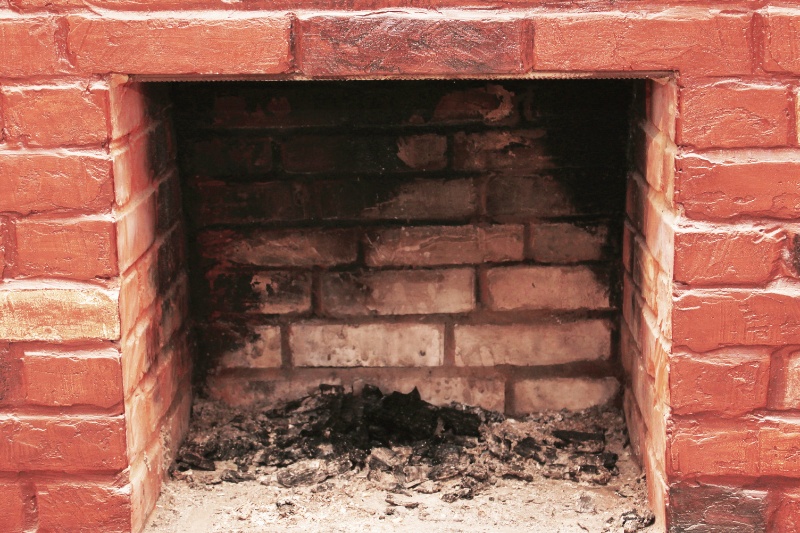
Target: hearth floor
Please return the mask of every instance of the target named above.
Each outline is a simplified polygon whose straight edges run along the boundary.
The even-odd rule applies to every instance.
[[[436,409],[413,395],[355,396],[329,390],[276,410],[257,410],[240,413],[213,402],[199,401],[195,406],[191,431],[147,527],[146,533],[191,532],[342,531],[416,531],[449,532],[473,531],[612,532],[657,531],[646,503],[646,482],[631,455],[621,414],[616,409],[593,409],[578,413],[539,413],[518,421],[472,407]],[[405,421],[415,429],[414,439],[394,428]]]

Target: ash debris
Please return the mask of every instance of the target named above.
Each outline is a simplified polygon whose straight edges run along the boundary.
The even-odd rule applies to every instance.
[[[204,484],[258,480],[263,484],[287,487],[313,486],[312,490],[326,490],[326,479],[353,476],[365,479],[378,490],[386,490],[388,505],[413,509],[418,503],[413,500],[413,493],[439,494],[446,503],[470,499],[502,478],[532,481],[546,477],[605,486],[617,473],[617,455],[608,448],[609,439],[624,442],[624,423],[618,410],[594,408],[578,412],[542,412],[517,421],[480,408],[456,404],[438,407],[421,400],[417,389],[407,394],[396,392],[385,395],[375,386],[365,386],[359,394],[345,391],[343,387],[323,385],[315,393],[276,409],[233,409],[212,401],[196,400],[191,431],[172,468],[173,478],[194,480],[200,470]],[[626,531],[634,531],[652,524],[652,513],[636,512],[627,519]]]

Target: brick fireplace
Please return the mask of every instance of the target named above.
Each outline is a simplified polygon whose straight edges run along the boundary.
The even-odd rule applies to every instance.
[[[536,406],[519,402],[530,382],[567,378],[600,384],[597,402],[613,396],[619,383],[633,448],[645,467],[652,509],[669,530],[794,531],[800,520],[799,313],[797,306],[800,151],[797,120],[800,97],[800,10],[757,2],[585,2],[365,1],[251,2],[100,0],[90,7],[72,0],[0,0],[0,514],[8,531],[139,531],[155,503],[171,452],[185,433],[191,400],[192,352],[203,352],[194,369],[212,370],[208,389],[217,396],[247,402],[280,393],[281,378],[330,379],[310,345],[333,320],[342,343],[334,367],[358,356],[359,370],[339,379],[360,379],[370,367],[387,382],[415,383],[434,400],[462,399],[520,412]],[[270,82],[290,100],[317,80],[384,80],[390,80],[479,78],[437,95],[441,115],[473,124],[435,124],[434,113],[401,123],[381,169],[397,170],[393,201],[379,203],[398,220],[373,205],[358,205],[358,218],[337,225],[315,210],[324,232],[290,214],[298,206],[328,206],[338,191],[308,187],[332,167],[316,168],[324,141],[307,142],[318,154],[309,158],[269,130],[269,152],[256,153],[244,142],[220,151],[221,138],[179,136],[182,109],[173,97],[188,88],[156,83],[174,79],[205,81],[231,78]],[[620,213],[563,213],[548,221],[532,213],[503,212],[511,203],[488,201],[503,187],[472,189],[476,181],[509,180],[507,168],[490,168],[490,177],[469,174],[512,154],[527,165],[541,155],[523,134],[493,153],[474,139],[520,133],[534,116],[511,117],[502,105],[506,92],[524,96],[526,78],[603,78],[625,75],[642,81],[628,82],[633,103],[640,86],[642,110],[622,151],[632,148]],[[565,264],[549,271],[572,274],[587,292],[567,323],[593,324],[611,340],[591,364],[558,361],[547,373],[523,372],[524,379],[502,381],[521,356],[500,344],[501,335],[482,340],[480,326],[533,325],[530,293],[514,287],[533,287],[535,264]],[[572,260],[536,257],[541,228],[572,228],[571,239],[612,238],[615,224],[620,227],[621,292],[615,307],[611,282],[592,292],[599,276],[583,263],[616,261],[603,255]],[[300,317],[296,322],[249,318],[261,333],[243,333],[265,358],[256,364],[234,328],[215,337],[228,340],[216,348],[191,333],[190,315],[210,320],[253,312]],[[350,347],[364,338],[397,336],[398,323],[428,338],[431,349],[403,355],[397,374]],[[417,240],[433,227],[478,259],[419,265],[419,255],[406,259],[396,243]],[[280,94],[261,109],[241,95],[214,96],[214,119],[259,120],[286,115]],[[295,256],[351,254],[335,264],[318,259],[303,265],[250,264],[247,251],[281,242],[290,230]],[[243,196],[216,189],[229,175],[294,170],[301,181],[257,186]],[[272,220],[212,220],[238,199],[235,216],[249,216],[247,201],[276,201]],[[442,206],[396,200],[408,192],[444,189],[452,201]],[[310,242],[368,226],[353,247]],[[397,295],[397,284],[408,292],[433,285],[435,298],[414,297],[410,310]],[[252,298],[254,286],[285,294],[282,310],[263,311],[277,300]],[[465,114],[464,93],[486,104],[492,117]],[[326,297],[350,286],[367,287],[370,298],[356,296]],[[242,298],[221,297],[213,288],[227,284]],[[217,163],[248,165],[208,176]],[[190,172],[194,153],[204,158],[204,172]],[[485,373],[468,374],[458,363],[468,359]],[[291,373],[306,352],[309,374]],[[442,368],[407,365],[420,356]],[[232,397],[253,374],[261,382]],[[464,174],[436,181],[446,169]],[[407,316],[432,315],[443,318],[410,321]],[[340,323],[357,315],[359,328]],[[187,259],[205,268],[186,271]],[[482,320],[469,315],[484,304]],[[548,334],[530,335],[533,346]],[[581,226],[569,217],[587,215]]]

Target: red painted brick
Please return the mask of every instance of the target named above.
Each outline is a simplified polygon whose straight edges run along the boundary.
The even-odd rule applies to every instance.
[[[782,85],[758,84],[722,81],[709,84],[691,84],[681,91],[681,117],[678,143],[701,148],[772,147],[787,146],[789,139],[790,94],[787,87]]]
[[[131,488],[120,479],[106,482],[98,481],[49,481],[36,483],[36,495],[38,511],[38,530],[42,532],[81,531],[127,532],[131,530]],[[74,530],[70,525],[78,525]]]
[[[68,417],[11,417],[6,415],[0,418],[0,432],[7,437],[0,442],[0,470],[11,471],[43,471],[79,472],[87,470],[119,471],[127,466],[124,419],[120,417],[92,416],[83,415]]]
[[[12,18],[0,19],[0,77],[22,77],[54,74],[61,69],[56,39],[57,27],[57,22],[54,18],[36,17],[34,18]]]
[[[688,482],[676,484],[670,487],[668,512],[672,531],[689,531],[720,532],[727,531],[741,533],[757,533],[774,530],[765,527],[770,504],[767,491],[763,490],[744,489],[735,485],[731,486],[704,483]]]
[[[389,270],[357,273],[330,273],[323,276],[321,287],[322,307],[325,313],[334,316],[363,315],[392,315],[454,313],[465,313],[473,310],[475,303],[475,275],[473,269],[448,269],[446,270],[409,270],[393,271]]]
[[[119,338],[119,314],[117,304],[117,295],[112,291],[106,291],[93,286],[70,286],[66,288],[54,288],[26,283],[6,283],[0,289],[0,338],[11,340],[58,340],[101,339],[114,340]]]
[[[800,57],[797,52],[800,42],[800,13],[795,9],[784,9],[767,7],[763,16],[764,26],[764,55],[763,68],[769,72],[783,72],[800,73]]]
[[[0,515],[3,520],[3,529],[9,533],[22,533],[26,528],[26,512],[27,502],[21,486],[13,482],[0,482]]]
[[[109,136],[109,128],[107,116],[108,108],[108,92],[105,86],[65,86],[18,88],[4,90],[6,122],[9,137],[31,146],[98,145],[106,142]]]
[[[46,351],[25,351],[22,360],[22,369],[26,387],[26,402],[33,405],[56,406],[88,405],[107,408],[123,404],[120,353],[114,349],[107,350],[88,352],[84,351],[66,352],[58,350]]]
[[[107,219],[83,218],[64,221],[52,221],[22,220],[16,222],[16,238],[17,248],[15,273],[20,276],[50,276],[84,280],[98,277],[107,278],[118,274],[114,222]]]
[[[11,236],[13,229],[11,222],[7,217],[0,217],[0,280],[5,276],[5,272],[11,257],[12,251],[12,241]]]
[[[458,366],[479,366],[488,367],[499,365],[531,366],[561,364],[579,361],[602,360],[610,357],[611,347],[611,329],[608,322],[601,320],[577,320],[579,321],[554,324],[473,325],[455,325],[455,361]]]
[[[800,299],[794,290],[768,289],[699,289],[677,293],[673,309],[673,346],[687,346],[690,350],[701,352],[727,345],[756,345],[777,346],[800,343]]]
[[[759,465],[759,474],[766,476],[779,476],[795,478],[800,477],[800,419],[790,416],[785,417],[779,416],[771,416],[764,419],[758,431]]]
[[[489,269],[486,275],[484,289],[484,302],[490,309],[503,311],[544,309],[561,310],[592,309],[604,309],[609,307],[608,288],[592,269],[584,266],[509,266]]]
[[[652,80],[650,83],[651,90],[650,95],[650,99],[647,111],[647,118],[656,128],[667,136],[667,138],[674,142],[676,135],[676,119],[678,108],[678,90],[677,83],[673,80],[664,81],[660,80]]]
[[[489,227],[466,226],[432,226],[397,228],[378,230],[367,237],[365,260],[368,266],[428,266],[454,264],[472,264],[491,262],[520,261],[523,257],[523,227],[519,225],[498,225]]]
[[[676,201],[683,206],[689,216],[699,218],[729,218],[741,215],[763,216],[778,218],[797,218],[800,214],[800,152],[793,150],[766,150],[741,152],[710,152],[702,155],[689,153],[680,157],[677,162],[678,170],[676,192]]]
[[[753,410],[766,407],[769,381],[770,352],[756,349],[730,348],[703,354],[675,353],[670,358],[670,401],[673,413],[680,415],[711,411],[719,412],[728,415],[740,415]]]
[[[145,84],[133,82],[120,83],[120,80],[112,79],[113,84],[109,94],[110,114],[110,119],[112,130],[112,139],[117,140],[135,131],[147,128],[151,120],[150,109],[152,103],[149,99],[149,93],[153,91]]]
[[[751,15],[723,13],[708,11],[702,12],[689,8],[678,8],[659,13],[561,13],[536,17],[534,24],[534,44],[533,61],[535,70],[569,71],[679,70],[683,73],[702,74],[749,74],[752,69],[751,49],[749,39]]]
[[[499,73],[510,74],[523,72],[527,29],[522,21],[510,19],[493,19],[489,17],[457,19],[450,15],[410,13],[402,17],[390,14],[378,14],[363,16],[301,16],[297,41],[299,67],[303,74],[313,76],[352,76],[398,74],[413,74],[454,75]]]
[[[266,266],[330,266],[355,262],[358,254],[358,232],[348,229],[295,230],[275,230],[255,229],[244,233],[239,233],[231,230],[209,231],[200,234],[198,238],[203,255],[208,258],[235,264]]]
[[[131,205],[122,213],[118,214],[116,229],[117,252],[120,272],[125,272],[136,260],[140,258],[156,239],[156,195],[152,193],[135,205]]]
[[[773,359],[772,366],[772,373],[773,377],[770,391],[769,406],[771,409],[784,410],[791,410],[800,408],[800,352],[789,351],[789,353],[781,352],[776,353]]]
[[[316,367],[421,367],[440,366],[443,360],[444,338],[444,327],[440,325],[407,323],[346,325],[334,324],[301,323],[290,326],[289,340],[295,366]]]
[[[759,473],[759,451],[758,432],[754,422],[742,419],[715,419],[701,421],[679,420],[674,422],[668,460],[669,464],[667,473],[671,479],[681,479],[690,478],[698,475],[711,476],[737,475],[754,476]]]
[[[786,494],[783,494],[776,497],[778,503],[774,514],[771,518],[770,524],[768,531],[775,533],[800,533],[800,495],[795,490]]]
[[[692,285],[715,284],[726,285],[763,284],[773,277],[779,266],[782,252],[787,240],[786,234],[776,228],[758,227],[743,227],[723,225],[701,225],[692,227],[684,226],[675,233],[674,280]]]
[[[146,130],[130,136],[122,146],[112,151],[115,197],[117,205],[122,206],[128,203],[131,198],[144,191],[155,182],[154,164],[150,160],[148,151],[152,140],[152,131]]]
[[[61,209],[76,209],[92,211],[107,211],[113,202],[113,188],[110,161],[103,155],[99,154],[75,152],[61,152],[54,154],[31,152],[4,152],[0,157],[0,190],[5,192],[0,197],[0,211],[11,211],[25,215],[33,211],[47,211]]]
[[[117,72],[124,73],[172,75],[183,74],[272,74],[285,72],[290,66],[290,17],[242,13],[232,16],[228,14],[220,15],[210,12],[202,17],[174,13],[158,18],[152,15],[142,17],[133,15],[129,17],[106,15],[102,18],[69,15],[68,46],[78,67],[86,72],[99,73]],[[116,43],[115,47],[108,47],[109,42]]]

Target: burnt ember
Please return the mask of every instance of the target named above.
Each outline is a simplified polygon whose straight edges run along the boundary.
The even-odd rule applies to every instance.
[[[234,410],[213,402],[199,401],[194,408],[193,430],[178,454],[172,475],[185,478],[190,470],[215,471],[211,482],[237,482],[256,479],[286,487],[314,485],[336,476],[363,475],[381,489],[441,494],[444,501],[468,499],[501,477],[530,481],[544,477],[605,485],[617,472],[617,455],[605,449],[607,432],[622,431],[618,416],[610,416],[608,410],[592,409],[581,412],[543,412],[520,420],[508,419],[501,414],[459,404],[437,407],[422,400],[416,389],[407,394],[396,392],[385,395],[376,387],[366,385],[358,395],[337,386],[322,386],[315,393],[276,409]]]

